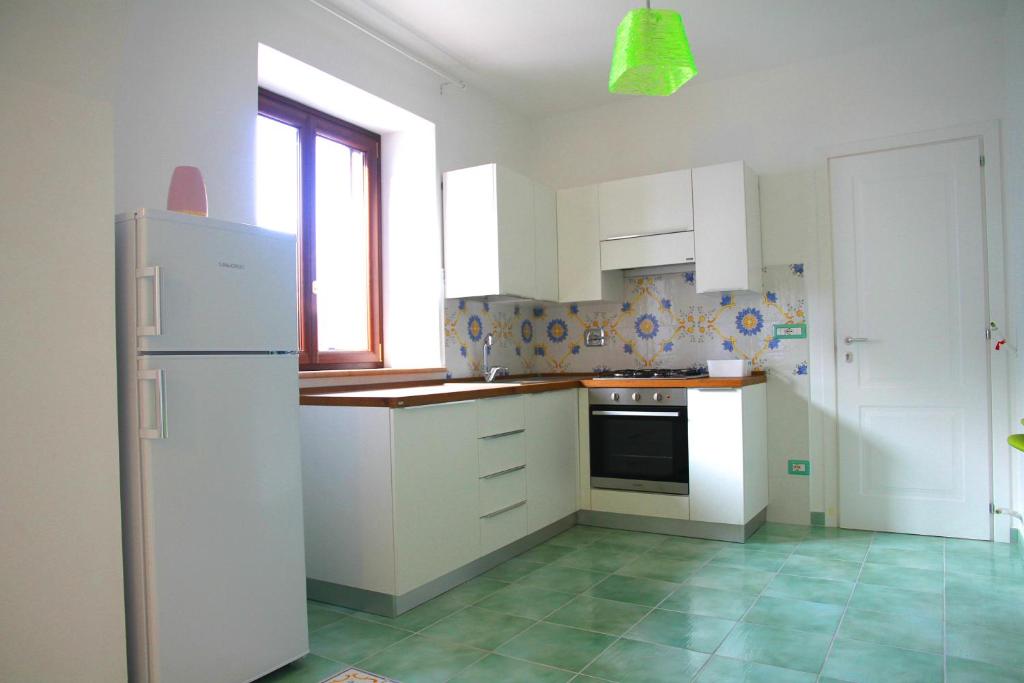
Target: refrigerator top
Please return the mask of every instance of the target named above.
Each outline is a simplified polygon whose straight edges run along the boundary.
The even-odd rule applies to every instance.
[[[119,223],[145,219],[158,220],[187,225],[201,226],[206,229],[215,229],[226,230],[235,232],[256,233],[269,238],[295,242],[295,236],[289,234],[271,230],[254,225],[234,222],[158,209],[142,208],[134,211],[120,213],[115,216],[115,221]]]

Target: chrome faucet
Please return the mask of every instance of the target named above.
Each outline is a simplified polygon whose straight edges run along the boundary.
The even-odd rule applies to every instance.
[[[483,370],[485,382],[493,382],[497,377],[510,375],[509,368],[499,366],[492,368],[490,366],[490,354],[492,350],[494,340],[493,334],[488,333],[483,340]]]

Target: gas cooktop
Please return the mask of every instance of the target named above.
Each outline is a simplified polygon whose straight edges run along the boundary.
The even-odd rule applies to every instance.
[[[624,379],[643,379],[647,380],[670,379],[690,379],[708,377],[706,368],[697,368],[676,369],[666,368],[634,369],[627,369],[613,370],[601,373],[595,379],[605,380]]]

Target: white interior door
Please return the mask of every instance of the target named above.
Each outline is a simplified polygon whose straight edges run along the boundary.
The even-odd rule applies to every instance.
[[[144,424],[159,424],[158,415],[164,413],[163,438],[143,438],[141,451],[145,546],[147,619],[150,638],[150,680],[165,683],[189,682],[232,683],[249,681],[300,656],[308,650],[305,614],[305,582],[297,392],[297,364],[295,356],[153,356],[140,359],[140,369],[163,372],[163,411],[154,395],[144,396]]]
[[[991,539],[990,429],[986,283],[979,139],[972,138],[836,158],[829,161],[834,239],[840,503],[839,523],[842,527],[982,539]]]

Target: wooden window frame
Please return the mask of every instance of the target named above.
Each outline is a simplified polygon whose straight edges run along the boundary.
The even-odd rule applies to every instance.
[[[384,342],[382,317],[381,206],[381,182],[380,135],[341,120],[260,87],[258,94],[258,113],[298,128],[301,154],[300,172],[301,176],[301,212],[300,229],[297,238],[297,270],[300,370],[363,369],[383,367]],[[316,279],[315,170],[315,140],[317,136],[328,138],[364,153],[368,190],[368,274],[369,348],[361,351],[330,352],[318,350],[317,329],[317,304],[313,285]]]

